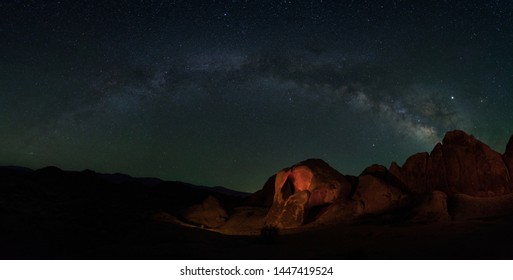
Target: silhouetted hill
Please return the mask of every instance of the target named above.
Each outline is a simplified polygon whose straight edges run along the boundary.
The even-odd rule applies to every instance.
[[[33,171],[26,168],[0,167],[0,211],[1,215],[0,248],[0,256],[7,258],[80,258],[88,255],[90,245],[101,246],[122,241],[127,233],[143,230],[145,225],[152,222],[156,213],[164,212],[177,217],[188,207],[204,200],[209,196],[213,196],[220,200],[228,209],[239,203],[240,197],[228,194],[223,190],[199,186],[178,182],[168,182],[150,178],[135,178],[121,174],[101,174],[88,170],[80,172],[62,170],[56,167],[47,167]],[[20,249],[33,243],[35,248]],[[68,247],[73,247],[73,251],[67,251]]]

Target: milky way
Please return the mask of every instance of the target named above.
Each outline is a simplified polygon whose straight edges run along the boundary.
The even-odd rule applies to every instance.
[[[322,158],[343,173],[357,175],[368,165],[376,163],[388,166],[392,160],[402,164],[407,156],[417,152],[430,151],[449,129],[463,129],[488,143],[500,153],[513,130],[513,55],[513,6],[510,1],[432,3],[426,4],[403,1],[227,1],[120,1],[110,4],[79,2],[67,4],[46,1],[42,3],[0,4],[3,17],[0,22],[1,47],[0,98],[0,165],[20,165],[35,168],[51,165],[74,170],[91,169],[101,172],[118,172],[207,185],[220,185],[244,191],[255,191],[277,170],[308,158]]]

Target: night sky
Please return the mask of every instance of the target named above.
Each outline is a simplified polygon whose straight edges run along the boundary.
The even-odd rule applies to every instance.
[[[357,175],[367,166],[376,163],[388,166],[393,160],[401,164],[410,154],[431,150],[447,130],[462,129],[474,135],[502,153],[513,130],[513,1],[508,1],[215,1],[0,1],[0,165],[17,165],[35,168],[54,165],[66,170],[90,169],[107,173],[117,172],[213,186],[218,185],[245,191],[256,191],[276,171],[308,158],[321,158],[343,173]]]

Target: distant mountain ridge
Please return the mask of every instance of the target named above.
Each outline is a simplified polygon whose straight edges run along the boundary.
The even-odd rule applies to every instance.
[[[87,169],[80,171],[75,171],[63,170],[55,166],[48,166],[35,170],[30,168],[19,166],[0,166],[0,174],[14,173],[25,174],[34,172],[36,173],[49,175],[50,173],[54,175],[65,174],[79,174],[92,176],[96,176],[108,182],[116,184],[123,184],[133,182],[141,183],[146,186],[154,186],[165,182],[170,183],[174,183],[182,185],[187,185],[192,188],[214,191],[219,193],[241,197],[246,197],[250,195],[250,193],[234,190],[220,186],[208,186],[196,185],[179,181],[168,181],[153,177],[133,177],[130,175],[122,173],[99,173],[89,169]]]

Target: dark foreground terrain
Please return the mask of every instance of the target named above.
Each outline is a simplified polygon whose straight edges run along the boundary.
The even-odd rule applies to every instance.
[[[220,189],[211,189],[174,182],[164,182],[154,179],[137,179],[122,175],[103,175],[91,171],[67,172],[51,167],[35,171],[10,167],[0,168],[0,258],[5,259],[513,259],[513,216],[505,216],[438,223],[418,224],[371,219],[365,222],[348,225],[343,224],[304,230],[284,230],[270,229],[250,235],[228,235],[183,223],[178,217],[187,206],[200,202],[210,195],[214,196],[225,205],[229,212],[245,202],[245,195]]]

